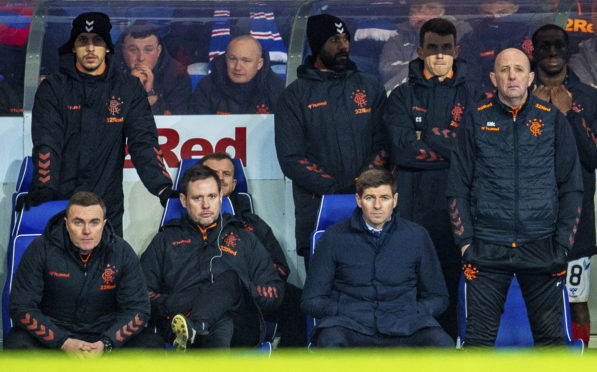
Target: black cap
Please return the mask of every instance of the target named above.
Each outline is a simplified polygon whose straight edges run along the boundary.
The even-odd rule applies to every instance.
[[[94,33],[99,35],[105,42],[110,53],[114,52],[114,48],[110,33],[112,27],[108,15],[100,12],[89,12],[81,14],[74,19],[72,23],[72,27],[69,41],[60,48],[60,53],[71,52],[74,46],[74,43],[79,34],[84,33]]]
[[[351,36],[345,23],[337,17],[326,14],[322,14],[320,15],[312,16],[308,18],[307,27],[307,36],[310,48],[314,57],[317,57],[322,47],[331,36],[344,33],[347,34],[349,41]]]

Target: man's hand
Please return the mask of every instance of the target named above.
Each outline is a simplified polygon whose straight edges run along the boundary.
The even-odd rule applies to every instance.
[[[145,65],[141,64],[136,64],[131,72],[133,76],[137,76],[140,80],[144,87],[145,91],[149,93],[150,91],[154,89],[154,75],[151,69]]]
[[[540,86],[536,86],[533,90],[533,95],[542,100],[549,102],[550,100],[551,93],[551,89],[546,86],[542,85]]]
[[[565,116],[572,106],[572,95],[563,85],[559,85],[559,86],[551,88],[551,101]]]
[[[104,345],[101,340],[94,343],[90,343],[85,341],[73,338],[68,338],[64,343],[61,348],[63,350],[67,353],[76,356],[80,358],[87,358],[96,357],[102,355],[104,350]]]
[[[464,255],[466,251],[470,246],[470,244],[467,244],[461,247],[461,256],[465,256]]]

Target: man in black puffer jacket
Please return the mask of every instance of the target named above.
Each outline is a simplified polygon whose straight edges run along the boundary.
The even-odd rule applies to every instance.
[[[517,49],[506,49],[498,55],[491,78],[498,91],[497,96],[468,110],[452,156],[447,191],[455,240],[463,255],[466,295],[467,317],[465,345],[490,346],[494,344],[506,294],[515,273],[526,303],[535,345],[563,344],[562,311],[564,307],[561,286],[566,270],[567,255],[572,249],[581,212],[583,184],[574,136],[567,120],[555,106],[534,97],[528,90],[534,78],[527,55]]]
[[[201,165],[195,165],[186,170],[181,182],[181,202],[188,212],[185,216],[171,221],[162,228],[141,257],[141,262],[148,286],[152,307],[152,318],[167,341],[174,339],[174,348],[185,351],[188,346],[227,348],[231,346],[247,346],[256,345],[263,340],[264,327],[262,311],[273,311],[281,304],[284,294],[284,282],[278,275],[268,253],[253,234],[245,230],[242,222],[227,214],[220,214],[221,198],[221,185],[217,173]]]
[[[191,92],[191,80],[186,68],[170,56],[160,37],[158,29],[144,21],[137,21],[123,32],[116,43],[116,65],[119,70],[139,78],[147,94],[153,115],[176,115],[187,114],[187,107]]]
[[[137,78],[117,71],[111,63],[112,44],[110,34],[111,25],[108,16],[102,13],[83,13],[74,20],[70,40],[60,48],[60,73],[51,75],[40,84],[36,94],[32,117],[33,162],[34,166],[31,190],[27,196],[20,200],[20,209],[24,205],[37,205],[45,201],[67,199],[77,191],[91,191],[101,196],[108,208],[107,216],[118,235],[122,235],[122,216],[124,212],[122,183],[125,152],[126,145],[142,181],[151,193],[159,196],[164,205],[170,195],[178,195],[171,190],[172,182],[166,170],[158,141],[157,131],[144,89]]]
[[[284,175],[292,180],[295,212],[295,230],[297,254],[305,257],[305,266],[308,266],[309,252],[309,237],[315,225],[317,211],[323,194],[354,193],[356,177],[365,169],[385,166],[388,154],[384,149],[385,142],[382,125],[382,117],[386,96],[384,88],[373,76],[357,71],[356,65],[349,59],[350,32],[343,21],[331,15],[322,14],[310,17],[307,23],[307,34],[312,53],[297,70],[298,78],[281,95],[275,115],[275,141],[278,160]]]
[[[224,55],[215,57],[212,62],[212,71],[199,82],[190,99],[189,114],[262,114],[273,113],[278,99],[284,88],[284,80],[271,69],[269,51],[263,51],[260,42],[248,35],[242,35],[231,40]]]
[[[568,256],[567,286],[570,302],[573,339],[581,338],[588,344],[590,336],[590,315],[588,307],[590,262],[590,257],[597,253],[595,229],[595,206],[594,202],[595,186],[595,171],[597,164],[597,89],[582,83],[574,72],[568,67],[569,53],[568,34],[560,27],[552,24],[548,24],[539,28],[533,35],[533,51],[536,76],[534,95],[555,105],[568,119],[575,137],[581,165],[584,190],[582,210],[574,245]]]
[[[164,347],[158,337],[134,337],[144,329],[149,318],[150,306],[146,288],[138,258],[130,246],[114,233],[106,218],[106,206],[97,195],[87,192],[78,192],[72,196],[65,212],[59,213],[50,220],[42,236],[36,239],[24,253],[14,278],[10,299],[10,314],[16,325],[10,331],[3,347],[9,349],[49,348],[78,353],[87,352],[100,354],[114,348],[125,346],[150,347]]]
[[[464,83],[467,75],[465,62],[457,58],[459,50],[455,26],[447,19],[435,18],[423,23],[420,33],[419,57],[409,63],[409,81],[393,90],[389,98],[384,118],[392,145],[391,152],[392,163],[396,168],[396,174],[400,196],[399,208],[401,217],[419,224],[426,228],[433,242],[440,261],[450,296],[450,306],[440,320],[444,329],[455,339],[457,335],[456,309],[458,284],[460,279],[460,254],[452,238],[450,220],[445,195],[445,190],[448,174],[450,155],[456,140],[456,131],[462,120],[466,108],[473,104],[474,92]]]

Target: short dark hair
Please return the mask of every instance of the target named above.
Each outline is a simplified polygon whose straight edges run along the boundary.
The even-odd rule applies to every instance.
[[[181,191],[186,197],[188,190],[188,186],[190,182],[212,178],[216,181],[218,188],[218,192],[222,191],[221,190],[221,183],[219,178],[216,172],[209,168],[205,166],[200,164],[196,164],[188,168],[183,175],[181,182]]]
[[[68,213],[72,206],[81,206],[86,207],[90,206],[99,205],[103,212],[105,219],[107,210],[104,202],[101,197],[96,194],[92,192],[83,191],[79,191],[72,195],[67,205],[66,210],[66,215],[68,218]]]
[[[397,182],[393,175],[386,169],[381,169],[375,168],[366,170],[360,174],[356,182],[356,190],[359,197],[362,197],[365,189],[370,188],[375,188],[384,185],[389,185],[394,195],[397,191]]]
[[[569,46],[569,38],[567,32],[562,28],[561,27],[554,24],[545,24],[535,31],[533,35],[532,36],[532,42],[534,47],[537,43],[537,38],[539,33],[543,31],[554,30],[556,30],[562,32],[567,46]]]
[[[422,48],[424,44],[424,37],[426,33],[432,32],[437,34],[443,36],[453,35],[455,45],[457,40],[457,32],[456,28],[453,23],[443,18],[434,18],[425,22],[421,28],[419,34],[420,39],[419,41]]]
[[[136,20],[133,24],[123,31],[121,38],[122,42],[128,35],[136,39],[146,38],[150,36],[156,36],[158,44],[161,44],[161,40],[160,36],[159,31],[154,25],[144,20]]]
[[[233,169],[235,168],[233,158],[226,152],[216,152],[203,156],[200,160],[198,164],[203,165],[205,165],[205,161],[206,162],[210,160],[228,160],[232,163],[233,167]]]

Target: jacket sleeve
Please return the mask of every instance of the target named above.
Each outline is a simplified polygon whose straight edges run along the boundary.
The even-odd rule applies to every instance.
[[[158,115],[180,115],[187,114],[188,103],[191,95],[191,81],[190,77],[186,72],[171,76],[166,75],[161,82],[162,87],[158,86],[155,90],[158,95],[158,99],[155,104],[151,106],[152,112]]]
[[[265,248],[273,262],[273,265],[281,278],[286,281],[290,273],[290,270],[285,256],[283,250],[269,225],[257,215],[252,213],[247,213],[242,217],[245,222],[245,229],[253,233]]]
[[[162,274],[163,260],[162,261],[164,243],[162,239],[163,233],[158,233],[153,239],[149,246],[141,256],[140,261],[146,284],[151,307],[151,314],[152,318],[164,318],[169,315],[166,303],[169,297],[169,293],[164,293],[162,284],[163,282]]]
[[[277,105],[275,116],[275,141],[277,156],[283,173],[295,183],[317,195],[337,192],[341,187],[332,176],[306,156],[305,120],[301,100],[296,95],[292,85],[283,92]]]
[[[427,232],[425,230],[421,248],[421,259],[418,272],[418,293],[417,306],[424,313],[430,314],[435,317],[441,315],[448,305],[449,299],[447,289],[440,264],[433,244]]]
[[[24,253],[15,275],[10,296],[9,312],[16,325],[21,327],[26,330],[35,338],[49,348],[56,349],[61,348],[67,338],[71,336],[70,332],[56,325],[52,318],[43,314],[40,307],[44,291],[45,258],[44,247],[45,241],[41,238],[37,238],[28,248]]]
[[[458,131],[456,146],[452,152],[446,194],[449,206],[450,220],[456,245],[461,247],[472,242],[474,234],[471,212],[471,192],[474,173],[475,156],[474,147],[474,118],[470,110],[465,116],[465,118]]]
[[[34,167],[33,172],[33,177],[31,185],[31,190],[38,190],[44,188],[50,189],[55,192],[59,191],[60,179],[60,165],[62,161],[62,155],[65,144],[65,128],[59,101],[58,97],[60,97],[63,93],[58,92],[54,89],[55,85],[51,84],[46,78],[40,85],[36,93],[32,115],[32,140],[33,144],[32,157]]]
[[[408,97],[406,97],[406,86],[402,86],[392,91],[385,111],[384,120],[391,143],[391,154],[393,164],[403,167],[408,168],[429,170],[430,169],[444,169],[448,166],[446,160],[435,150],[428,143],[434,136],[439,138],[445,136],[451,140],[455,135],[453,131],[443,132],[436,128],[436,132],[428,131],[422,126],[414,122],[410,114],[411,107],[408,107]],[[425,136],[421,135],[421,139],[417,139],[417,131],[421,132],[425,131]]]
[[[254,235],[250,234],[253,247],[247,257],[249,266],[250,282],[249,283],[251,294],[260,309],[267,311],[276,310],[282,302],[284,294],[284,282],[280,277],[274,267],[268,253]]]
[[[362,168],[359,173],[367,169],[385,167],[389,161],[388,145],[386,129],[384,122],[384,112],[387,101],[387,97],[382,85],[381,84],[377,84],[376,90],[375,101],[372,106],[372,116],[371,125],[373,125],[373,143],[372,152],[368,157],[365,164]],[[354,176],[358,178],[358,174]],[[354,190],[350,189],[352,193]]]
[[[138,257],[130,246],[122,240],[122,244],[118,244],[115,249],[120,250],[123,258],[121,270],[122,270],[116,296],[118,305],[116,319],[110,328],[104,331],[103,335],[110,338],[116,348],[120,347],[133,336],[141,332],[145,327],[150,314],[150,305],[146,287]]]
[[[317,248],[309,266],[309,271],[305,283],[301,300],[301,310],[306,314],[319,319],[329,316],[335,316],[338,312],[338,303],[332,297],[332,290],[334,285],[335,271],[336,269],[333,254],[333,249],[334,245],[329,236],[329,232],[325,232],[318,242]]]
[[[127,138],[128,150],[131,155],[132,160],[142,181],[145,186],[152,194],[157,195],[163,188],[172,188],[172,182],[164,164],[162,152],[159,145],[157,131],[154,119],[147,98],[146,94],[139,80],[135,78],[133,80],[134,94],[132,94],[130,110],[126,118],[125,127],[125,134]]]
[[[189,114],[198,115],[216,114],[216,109],[212,109],[211,105],[212,99],[209,94],[212,84],[212,76],[208,75],[198,83],[195,89],[192,93],[189,100],[189,106],[188,110]]]
[[[579,160],[574,137],[570,126],[565,117],[558,110],[556,121],[556,135],[555,152],[556,179],[558,186],[558,194],[559,204],[558,217],[556,229],[556,240],[561,245],[569,252],[572,248],[581,213],[583,192],[583,185],[580,162]]]
[[[574,109],[569,111],[567,115],[567,118],[571,126],[576,141],[580,162],[585,168],[593,170],[597,168],[597,107],[585,107],[584,112],[580,113],[575,112]],[[597,102],[597,94],[589,96],[595,99],[593,103]]]

